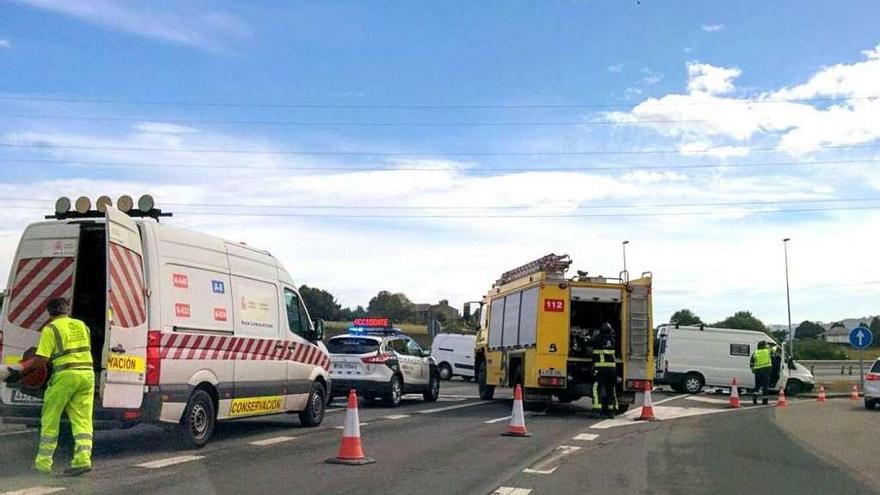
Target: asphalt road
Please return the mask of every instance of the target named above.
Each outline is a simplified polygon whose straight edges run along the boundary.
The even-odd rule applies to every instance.
[[[788,409],[752,407],[729,411],[722,396],[704,395],[693,397],[658,393],[653,397],[659,422],[633,422],[638,409],[618,420],[602,421],[587,417],[588,401],[554,407],[544,414],[527,413],[526,423],[532,438],[503,438],[511,405],[510,400],[478,401],[475,386],[461,382],[443,382],[441,402],[427,404],[415,396],[396,410],[373,406],[360,408],[364,449],[378,463],[358,467],[324,464],[338,449],[345,410],[331,411],[320,428],[301,428],[295,416],[246,420],[219,425],[210,444],[199,451],[181,449],[172,433],[153,426],[97,434],[93,473],[81,479],[41,476],[29,471],[38,437],[33,433],[0,436],[0,494],[20,489],[41,490],[22,493],[71,493],[150,494],[307,493],[334,494],[392,492],[487,494],[557,494],[595,492],[638,493],[740,493],[750,487],[773,493],[877,493],[880,486],[871,475],[874,466],[858,460],[869,455],[880,442],[876,435],[854,445],[851,435],[880,421],[880,411],[867,411],[845,400],[822,405],[810,400],[794,401]],[[59,472],[70,455],[69,447],[55,456]],[[857,451],[851,455],[841,455],[847,448]]]

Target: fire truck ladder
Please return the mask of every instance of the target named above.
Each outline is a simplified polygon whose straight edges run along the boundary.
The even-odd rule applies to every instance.
[[[547,272],[548,277],[554,277],[563,278],[572,261],[568,255],[556,255],[552,253],[503,273],[496,283],[498,285],[505,284],[526,276],[541,272]]]

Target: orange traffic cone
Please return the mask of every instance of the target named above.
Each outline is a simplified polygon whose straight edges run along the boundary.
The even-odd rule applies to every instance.
[[[819,390],[819,392],[817,400],[819,402],[826,402],[827,400],[825,389],[823,385],[820,385]]]
[[[352,389],[349,394],[344,426],[343,431],[343,436],[338,455],[334,458],[326,459],[326,463],[336,464],[359,465],[375,463],[375,460],[365,456],[362,448],[359,427],[358,405],[356,392]]]
[[[737,382],[735,376],[732,380],[729,407],[732,408],[739,408],[741,407],[739,394]]]
[[[851,400],[857,401],[860,400],[859,394],[858,387],[855,383],[852,389],[851,396]]]
[[[635,420],[641,421],[655,421],[657,420],[654,415],[653,406],[651,396],[651,385],[649,384],[645,386],[643,398],[643,404],[641,413],[640,417]]]
[[[503,436],[524,437],[528,437],[532,435],[527,432],[524,420],[523,396],[521,387],[518,383],[515,388],[513,405],[511,419],[508,429],[505,433],[502,433]]]
[[[777,402],[776,406],[779,407],[785,407],[788,405],[784,390],[782,388],[779,390]]]

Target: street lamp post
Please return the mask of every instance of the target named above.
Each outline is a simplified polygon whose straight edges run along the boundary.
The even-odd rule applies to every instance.
[[[787,249],[790,238],[784,238],[783,241],[784,246],[785,266],[786,288],[787,311],[788,319],[789,345],[789,357],[793,359],[794,357],[794,336],[792,327],[791,316],[790,294],[788,260]]]
[[[626,260],[626,247],[629,242],[628,240],[624,240],[622,243],[623,257],[623,269],[624,273],[628,276]]]

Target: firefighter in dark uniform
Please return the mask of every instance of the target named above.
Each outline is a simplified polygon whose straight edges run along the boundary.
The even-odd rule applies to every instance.
[[[592,392],[592,407],[594,414],[599,413],[601,408],[601,415],[607,417],[614,417],[618,409],[616,394],[617,372],[615,355],[616,351],[616,341],[613,327],[608,323],[603,323],[593,343],[593,358],[594,378]]]

